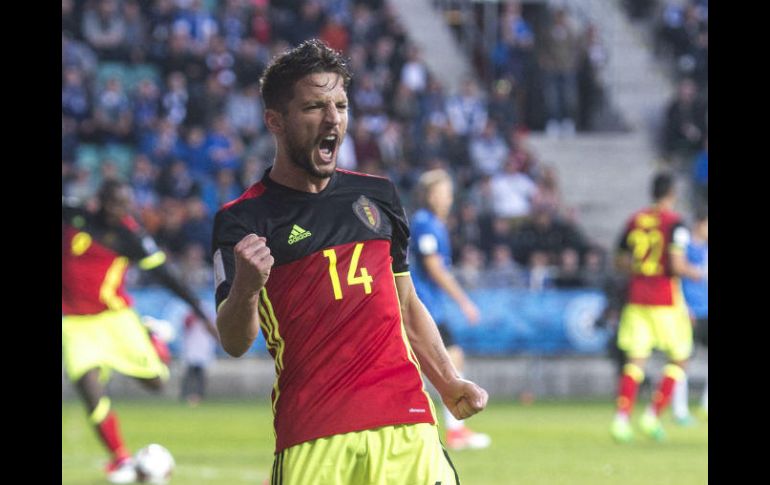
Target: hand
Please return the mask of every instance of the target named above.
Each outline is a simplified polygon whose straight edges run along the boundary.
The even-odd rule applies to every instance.
[[[233,287],[237,287],[246,293],[250,293],[256,295],[265,285],[269,276],[274,260],[264,238],[252,233],[245,236],[242,240],[238,242],[234,248],[235,260],[235,274],[233,283]]]
[[[476,414],[481,411],[486,407],[488,400],[488,393],[482,388],[473,382],[463,379],[458,378],[451,383],[448,390],[442,394],[442,400],[446,406],[455,417],[460,420],[466,419]]]

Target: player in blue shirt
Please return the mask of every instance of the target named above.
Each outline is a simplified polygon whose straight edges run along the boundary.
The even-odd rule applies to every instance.
[[[480,318],[479,310],[460,286],[450,271],[451,263],[451,247],[446,221],[453,203],[453,184],[450,176],[444,169],[435,169],[424,173],[417,182],[417,193],[421,207],[413,215],[410,222],[410,271],[417,294],[435,320],[444,343],[453,362],[458,371],[462,372],[464,357],[463,351],[455,341],[447,325],[446,310],[443,299],[446,294],[456,302],[467,319],[472,324],[477,324]],[[446,444],[448,448],[456,450],[467,448],[485,448],[492,442],[488,435],[471,431],[461,420],[457,420],[444,405],[444,420],[447,430]]]
[[[687,304],[694,327],[694,340],[708,348],[708,216],[705,210],[699,210],[696,214],[691,239],[686,249],[686,256],[689,263],[699,268],[706,276],[699,280],[682,278],[682,288],[684,297]],[[689,412],[688,401],[688,388],[687,381],[683,380],[675,389],[672,408],[676,422],[683,425],[691,424],[692,420]],[[707,378],[700,404],[699,413],[706,418],[708,414],[708,381]]]

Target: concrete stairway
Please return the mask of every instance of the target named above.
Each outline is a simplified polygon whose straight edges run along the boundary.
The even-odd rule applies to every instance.
[[[430,71],[441,81],[448,93],[457,92],[463,79],[476,76],[465,55],[455,40],[441,13],[434,8],[429,0],[388,0],[397,13],[408,34],[411,41],[421,50],[422,56]]]
[[[541,162],[552,165],[557,169],[564,201],[567,205],[576,209],[580,226],[589,237],[606,249],[613,247],[624,222],[633,211],[650,202],[648,186],[655,169],[653,152],[644,133],[637,131],[626,134],[587,134],[568,139],[553,139],[544,135],[532,134],[530,143]]]

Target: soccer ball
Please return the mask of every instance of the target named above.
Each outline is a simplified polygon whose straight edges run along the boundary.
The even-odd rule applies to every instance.
[[[145,483],[159,485],[167,484],[170,479],[175,466],[175,461],[169,450],[159,444],[150,444],[136,452],[135,458],[137,477],[141,483]]]

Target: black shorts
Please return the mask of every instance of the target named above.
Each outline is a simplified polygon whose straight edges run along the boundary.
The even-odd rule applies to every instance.
[[[446,324],[441,323],[437,323],[437,327],[444,345],[447,349],[448,348],[457,344],[450,330]]]
[[[699,343],[703,344],[704,346],[708,347],[708,317],[704,318],[700,318],[695,320],[694,334],[694,340]]]

